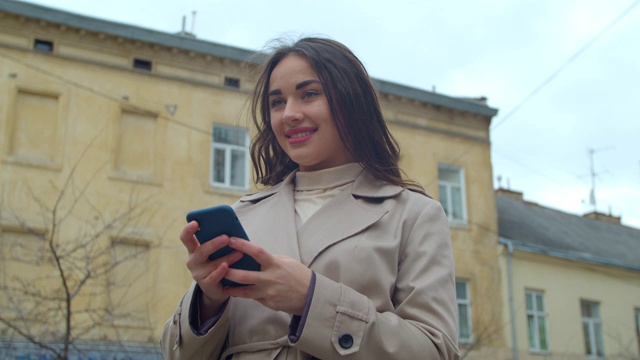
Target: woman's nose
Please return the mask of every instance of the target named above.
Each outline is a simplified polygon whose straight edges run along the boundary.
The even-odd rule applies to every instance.
[[[302,113],[299,107],[296,103],[292,101],[288,101],[286,105],[283,114],[283,120],[289,122],[294,122],[301,121],[303,117]]]

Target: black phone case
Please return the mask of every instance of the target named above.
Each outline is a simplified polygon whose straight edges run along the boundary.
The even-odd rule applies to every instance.
[[[198,222],[199,228],[195,235],[197,239],[201,244],[211,240],[216,237],[222,235],[244,239],[249,241],[248,237],[234,211],[229,205],[219,205],[213,207],[191,211],[186,216],[187,222],[194,221]],[[246,253],[242,258],[230,266],[230,268],[253,271],[260,271],[260,264]],[[213,260],[230,253],[235,250],[227,245],[210,255],[208,260]],[[245,286],[248,284],[241,284],[223,278],[221,282],[226,286]]]

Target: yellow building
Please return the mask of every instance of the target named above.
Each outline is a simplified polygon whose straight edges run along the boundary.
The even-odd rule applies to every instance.
[[[640,359],[640,230],[620,225],[620,219],[593,212],[582,217],[547,208],[523,200],[522,193],[500,189],[497,196],[502,265],[505,274],[503,290],[505,299],[512,299],[505,311],[504,319],[510,319],[507,344],[516,349],[511,358],[518,359],[632,359]]]
[[[255,63],[252,52],[196,39],[190,34],[169,34],[69,13],[11,0],[0,1],[0,290],[0,358],[23,356],[49,356],[66,351],[64,345],[72,343],[78,357],[110,352],[135,354],[135,358],[158,358],[157,342],[165,320],[169,317],[191,280],[185,265],[186,253],[178,238],[187,211],[216,204],[231,203],[253,188],[248,156],[250,129],[245,103],[253,84],[251,73]],[[487,106],[485,100],[456,98],[374,79],[386,119],[402,147],[402,168],[445,206],[451,225],[456,264],[462,349],[473,359],[506,349],[502,325],[501,279],[497,252],[497,222],[490,161],[489,123],[497,111]]]

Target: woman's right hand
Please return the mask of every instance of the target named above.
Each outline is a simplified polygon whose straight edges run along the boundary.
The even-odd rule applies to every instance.
[[[188,253],[187,267],[191,273],[192,277],[199,285],[203,293],[202,301],[200,303],[200,317],[201,321],[205,321],[218,313],[221,307],[228,298],[224,293],[221,281],[225,276],[230,265],[241,259],[243,255],[240,251],[236,251],[212,261],[208,259],[211,254],[229,244],[229,236],[223,235],[215,238],[203,244],[199,243],[194,234],[198,229],[198,223],[195,221],[190,221],[183,229],[181,233],[180,238]]]

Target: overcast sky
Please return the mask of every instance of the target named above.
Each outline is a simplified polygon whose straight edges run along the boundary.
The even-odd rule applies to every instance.
[[[640,228],[640,13],[640,0],[431,0],[427,1],[389,0],[333,0],[315,1],[293,0],[182,0],[178,1],[122,0],[98,1],[76,0],[28,0],[35,3],[81,14],[171,33],[181,30],[183,16],[187,16],[187,31],[193,30],[197,38],[257,51],[271,39],[284,36],[315,35],[329,36],[348,45],[364,63],[373,77],[453,96],[470,97],[487,96],[489,106],[499,109],[491,130],[493,171],[496,185],[498,175],[502,177],[502,186],[524,192],[525,199],[549,207],[579,215],[592,210],[589,201],[591,182],[589,149],[593,149],[597,209],[621,217],[623,224]]]

